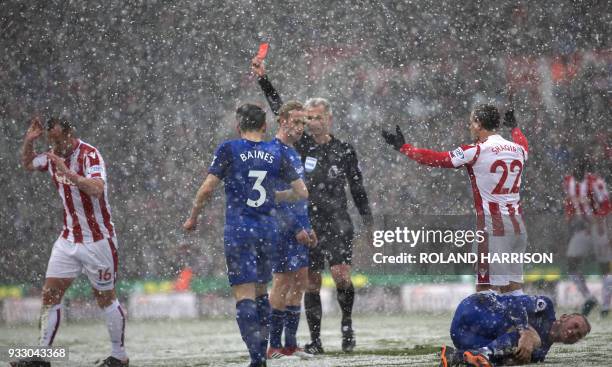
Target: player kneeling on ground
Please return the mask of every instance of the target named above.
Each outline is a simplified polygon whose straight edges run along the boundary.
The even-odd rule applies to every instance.
[[[247,347],[251,358],[251,367],[265,366],[269,332],[270,305],[267,292],[267,284],[272,278],[272,261],[276,253],[278,226],[273,211],[276,202],[305,200],[309,196],[305,184],[291,163],[286,151],[279,144],[262,141],[266,130],[265,112],[256,105],[245,104],[238,108],[236,115],[241,138],[225,142],[218,147],[207,176],[198,191],[189,217],[183,225],[184,230],[194,230],[197,224],[197,219],[205,203],[209,201],[222,179],[225,183],[226,203],[226,220],[224,230],[224,248],[229,280],[236,303],[236,317],[241,336]],[[275,191],[279,181],[289,184],[291,189],[283,191]]]
[[[498,365],[516,365],[543,361],[553,343],[573,344],[586,336],[590,332],[591,327],[586,317],[580,314],[565,314],[556,320],[552,299],[544,296],[519,296],[499,295],[492,292],[480,292],[465,298],[458,306],[451,324],[450,334],[455,347],[442,346],[440,367],[461,366],[465,365],[483,367]]]
[[[78,274],[85,273],[90,280],[97,303],[104,313],[112,347],[111,355],[98,366],[128,366],[129,362],[124,345],[124,337],[126,314],[116,297],[114,288],[118,270],[117,241],[111,216],[106,184],[107,180],[105,164],[98,150],[94,147],[76,138],[73,124],[64,118],[52,118],[46,123],[47,139],[52,149],[46,153],[38,154],[34,152],[34,141],[44,134],[44,128],[38,119],[34,118],[25,136],[21,154],[22,166],[29,171],[48,171],[57,189],[64,206],[64,222],[62,232],[54,244],[48,264],[42,294],[42,308],[40,318],[40,346],[51,346],[58,330],[62,316],[62,297]],[[29,360],[10,363],[14,367],[39,366],[50,366],[49,362]]]

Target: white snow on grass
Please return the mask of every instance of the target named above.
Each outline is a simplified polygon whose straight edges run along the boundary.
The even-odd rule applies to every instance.
[[[324,318],[322,338],[324,347],[329,354],[308,360],[289,358],[268,361],[270,367],[301,366],[311,367],[320,366],[438,366],[437,348],[443,343],[450,344],[449,329],[451,315],[409,314],[403,315],[358,315],[354,319],[358,347],[353,355],[346,355],[341,352],[339,318]],[[185,367],[190,366],[248,366],[248,356],[233,318],[213,319],[158,321],[129,321],[127,326],[126,343],[132,367],[151,366]],[[602,320],[596,315],[591,318],[593,330],[586,340],[574,345],[554,345],[545,365],[558,367],[597,365],[610,365],[608,353],[612,340],[612,318]],[[68,346],[70,350],[70,362],[53,364],[57,366],[92,366],[96,360],[105,358],[110,352],[107,332],[102,321],[96,322],[65,323],[61,326],[54,344],[58,346]],[[0,345],[34,345],[37,339],[36,325],[25,325],[13,326],[1,325],[0,330]],[[306,320],[302,318],[298,339],[303,345],[308,339],[308,330]]]

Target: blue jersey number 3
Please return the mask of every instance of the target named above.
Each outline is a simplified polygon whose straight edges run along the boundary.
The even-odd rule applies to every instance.
[[[248,176],[249,177],[257,178],[255,182],[252,189],[259,192],[259,197],[255,200],[248,199],[246,203],[248,206],[257,208],[261,206],[265,202],[267,195],[266,189],[262,186],[262,183],[265,178],[267,174],[267,171],[255,170],[250,170]]]

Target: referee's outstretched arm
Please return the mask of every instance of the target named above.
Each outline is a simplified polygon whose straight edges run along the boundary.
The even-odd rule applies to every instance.
[[[263,61],[256,57],[252,61],[251,65],[253,73],[258,77],[258,82],[267,100],[272,111],[276,115],[278,115],[283,103],[282,99],[269,80],[265,72]]]

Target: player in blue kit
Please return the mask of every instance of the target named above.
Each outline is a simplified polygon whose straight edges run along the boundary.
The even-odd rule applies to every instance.
[[[272,264],[278,233],[277,222],[273,212],[275,202],[305,200],[308,196],[307,188],[291,163],[286,151],[277,144],[262,141],[266,130],[265,113],[260,107],[250,104],[244,104],[237,109],[236,114],[241,139],[226,141],[218,147],[207,175],[196,195],[190,215],[183,225],[184,230],[192,230],[196,228],[198,216],[220,182],[224,180],[226,199],[226,221],[224,231],[224,248],[229,280],[236,303],[236,317],[242,338],[248,349],[252,367],[266,365],[266,352],[268,340],[270,306],[267,293],[267,284],[272,278]],[[289,183],[290,189],[282,191],[276,191],[280,181]]]
[[[520,296],[498,295],[492,292],[479,292],[464,299],[457,308],[451,324],[450,334],[456,349],[446,346],[442,347],[440,366],[444,367],[465,365],[482,367],[498,365],[522,364],[543,361],[553,343],[573,344],[586,336],[592,330],[588,320],[581,314],[565,314],[556,320],[554,307],[551,299],[545,296]]]
[[[302,297],[308,283],[308,267],[309,263],[308,248],[316,246],[317,238],[310,224],[308,213],[307,202],[303,200],[293,203],[278,203],[276,209],[276,215],[279,225],[278,255],[273,264],[273,280],[270,295],[270,301],[272,308],[270,327],[270,346],[267,353],[269,359],[292,355],[307,357],[302,348],[298,347],[296,336],[300,318]],[[271,142],[280,146],[287,154],[300,177],[304,180],[304,169],[300,156],[293,148],[293,144],[300,139],[304,131],[305,122],[302,103],[296,101],[288,101],[280,108],[278,116],[279,128],[275,138]],[[282,190],[288,189],[288,184],[280,182],[277,189]],[[281,341],[283,329],[285,333],[285,343],[284,348]]]

